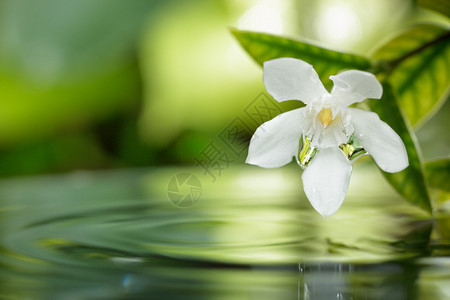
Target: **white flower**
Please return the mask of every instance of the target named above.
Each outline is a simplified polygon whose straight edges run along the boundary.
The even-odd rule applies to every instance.
[[[264,63],[264,83],[269,93],[279,102],[287,100],[299,100],[305,103],[305,107],[286,112],[263,124],[257,129],[250,142],[247,163],[267,168],[280,167],[292,161],[293,157],[298,155],[300,138],[306,137],[313,148],[317,148],[317,153],[303,173],[302,178],[305,193],[314,208],[325,217],[334,214],[341,206],[348,188],[352,167],[352,163],[338,146],[348,142],[351,137],[356,139],[373,158],[381,169],[391,173],[400,171],[408,166],[408,159],[405,147],[401,139],[389,125],[379,119],[376,113],[348,107],[353,103],[360,102],[367,98],[379,99],[382,94],[382,86],[373,74],[356,70],[349,70],[329,78],[335,83],[330,94],[324,87],[317,74],[311,65],[301,60],[292,58],[279,58]]]

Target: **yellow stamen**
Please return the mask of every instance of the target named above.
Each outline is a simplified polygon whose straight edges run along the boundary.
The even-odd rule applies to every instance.
[[[327,128],[330,123],[332,122],[333,118],[332,110],[329,108],[324,108],[319,112],[319,116],[322,123],[325,129],[326,128]]]

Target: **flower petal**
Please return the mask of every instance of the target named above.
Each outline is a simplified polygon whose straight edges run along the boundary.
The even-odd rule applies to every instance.
[[[264,123],[258,127],[250,142],[248,154],[246,161],[247,163],[267,168],[273,168],[282,166],[292,161],[293,157],[298,153],[299,141],[302,133],[300,125],[301,121],[301,112],[306,108],[301,108],[286,112],[277,116],[271,120]]]
[[[304,190],[311,204],[322,216],[326,217],[335,213],[343,203],[348,187],[352,170],[352,165],[341,151],[337,148],[328,148],[320,150],[319,152],[303,173],[302,177]]]
[[[311,65],[301,60],[293,58],[279,58],[264,62],[263,79],[267,91],[272,95],[274,99],[280,102],[287,100],[299,100],[307,104],[311,103],[315,100],[320,98],[328,93],[320,80],[318,75]]]
[[[334,76],[330,76],[330,79],[335,83],[331,93],[335,98],[338,101],[343,105],[348,106],[356,102],[360,102],[367,98],[380,99],[382,94],[382,86],[373,74],[367,72],[356,70],[349,70]]]
[[[404,169],[409,165],[408,158],[405,146],[402,140],[394,130],[386,123],[382,121],[376,113],[353,108],[349,108],[351,115],[351,121],[354,127],[354,133],[366,151],[370,154],[381,169],[391,173],[398,172]]]

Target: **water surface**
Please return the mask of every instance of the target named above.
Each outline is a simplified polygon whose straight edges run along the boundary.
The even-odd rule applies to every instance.
[[[325,219],[312,209],[302,191],[300,170],[294,166],[273,170],[232,166],[213,182],[197,168],[165,168],[102,172],[83,172],[61,175],[12,179],[0,181],[0,291],[1,299],[446,299],[450,298],[449,215],[442,213],[433,219],[400,198],[369,163],[363,162],[355,168],[347,198],[338,213]],[[186,184],[179,187],[178,194],[183,195],[193,192],[195,197],[175,200],[168,193],[171,180],[178,174],[190,174],[198,178],[201,188]]]

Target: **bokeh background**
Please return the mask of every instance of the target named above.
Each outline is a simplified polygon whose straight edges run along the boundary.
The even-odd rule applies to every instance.
[[[302,190],[301,171],[294,162],[283,168],[268,170],[244,164],[248,144],[242,143],[236,156],[222,141],[236,119],[247,129],[239,138],[247,142],[259,124],[248,112],[261,100],[277,113],[299,106],[299,101],[288,101],[278,104],[266,94],[262,79],[262,70],[240,46],[231,33],[230,28],[266,32],[309,41],[328,48],[367,56],[392,36],[419,22],[449,23],[445,17],[418,7],[413,0],[0,0],[0,299],[244,299],[295,299],[306,290],[322,299],[422,299],[450,299],[449,202],[433,219],[401,197],[382,176],[369,156],[358,159],[344,205],[332,218],[325,219],[312,208]],[[431,119],[415,128],[425,161],[449,156],[450,142],[450,106],[448,100]],[[197,165],[212,142],[233,158],[233,164],[214,182]],[[202,184],[183,184],[171,188],[171,181],[186,175],[197,175]],[[192,195],[194,189],[197,196],[187,208],[169,196]],[[447,190],[442,192],[442,202],[449,200]]]
[[[417,7],[415,1],[401,0],[315,0],[167,0],[76,0],[0,0],[0,177],[99,169],[110,169],[183,164],[195,164],[195,158],[236,116],[240,116],[253,129],[257,128],[242,111],[264,90],[261,69],[240,47],[229,31],[230,27],[278,34],[309,40],[332,49],[367,55],[392,34],[400,32],[416,22],[447,22],[443,17]],[[426,160],[449,155],[450,136],[446,132],[450,108],[448,103],[428,122],[416,130]],[[279,109],[286,110],[295,107],[296,103],[282,103]]]

